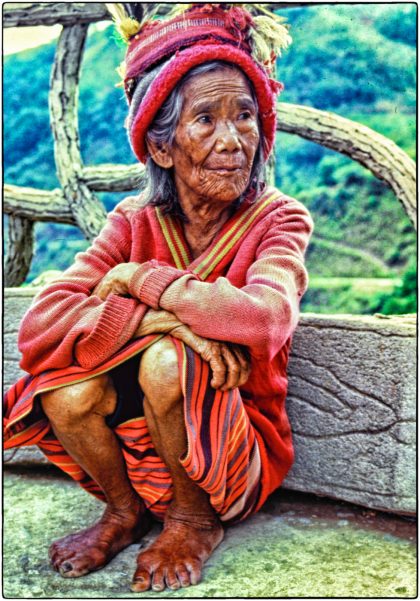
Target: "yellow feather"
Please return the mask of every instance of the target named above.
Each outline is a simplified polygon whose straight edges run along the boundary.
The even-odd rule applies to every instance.
[[[127,13],[122,3],[106,3],[107,10],[112,16],[117,30],[125,42],[128,42],[130,38],[134,35],[139,32],[141,25],[138,21],[130,17]]]
[[[123,20],[128,17],[128,15],[123,4],[121,3],[105,3],[106,8],[113,18],[113,20],[117,23]]]
[[[138,21],[130,17],[128,17],[116,25],[119,32],[123,38],[127,42],[133,36],[139,32],[141,25]]]

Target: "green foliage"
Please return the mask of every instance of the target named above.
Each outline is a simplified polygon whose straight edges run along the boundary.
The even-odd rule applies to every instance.
[[[402,279],[402,283],[396,286],[391,293],[376,295],[371,302],[367,312],[381,313],[386,315],[395,314],[417,313],[417,267],[414,259],[410,264]]]
[[[315,223],[315,232],[307,256],[308,271],[314,276],[347,278],[338,285],[311,286],[302,304],[305,310],[359,313],[405,309],[412,310],[415,305],[415,288],[409,290],[405,281],[387,294],[355,287],[354,278],[399,278],[411,270],[416,252],[416,237],[412,226],[393,193],[367,170],[344,156],[298,137],[280,133],[276,150],[276,182],[284,192],[301,200],[311,210]],[[372,128],[395,142],[415,160],[416,151],[416,5],[407,3],[383,4],[361,3],[294,7],[281,11],[290,22],[294,43],[278,63],[278,77],[286,86],[281,101],[307,105],[334,112]],[[54,54],[54,44],[4,58],[4,129],[5,141],[4,164],[5,182],[47,189],[57,187],[48,112],[48,81]],[[82,157],[86,164],[135,162],[124,127],[127,108],[122,89],[114,86],[120,80],[115,70],[123,58],[124,48],[116,44],[113,27],[88,36],[80,79],[79,122]],[[47,269],[64,269],[72,262],[75,252],[86,248],[87,243],[76,228],[40,223],[36,226],[36,254],[28,281]],[[100,195],[109,211],[124,195],[108,193]]]
[[[416,10],[416,6],[414,3],[410,4],[406,3],[401,6],[386,5],[382,8],[388,12],[384,20],[380,14],[375,20],[375,25],[381,34],[390,39],[404,43],[416,47],[417,38],[416,21],[414,17]]]
[[[5,181],[19,185],[50,189],[59,185],[55,174],[55,167],[53,153],[53,145],[49,123],[48,104],[49,76],[54,56],[54,45],[48,45],[11,56],[5,58],[3,74],[4,82],[3,106],[4,116],[4,167]]]
[[[358,107],[364,112],[378,102],[390,100],[407,109],[415,111],[416,61],[416,52],[413,46],[398,38],[398,34],[392,38],[399,11],[397,6],[388,11],[386,7],[370,4],[344,5],[326,5],[286,10],[294,42],[290,49],[278,63],[278,75],[285,85],[284,101],[314,106],[318,108],[338,110]],[[406,6],[404,12],[405,25],[409,31],[409,39],[415,33],[416,13],[415,5]],[[404,25],[398,25],[398,31],[404,30]],[[388,28],[383,24],[389,21]]]
[[[359,314],[369,312],[370,302],[369,297],[360,292],[355,293],[350,283],[338,288],[310,288],[303,298],[301,305],[302,312],[311,312],[329,314],[333,313],[348,314]]]

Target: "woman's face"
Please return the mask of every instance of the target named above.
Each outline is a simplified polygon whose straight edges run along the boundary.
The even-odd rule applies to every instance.
[[[253,163],[259,141],[259,133],[257,117],[257,108],[253,100],[248,82],[240,70],[227,68],[193,77],[184,87],[184,100],[182,113],[176,131],[173,147],[168,151],[174,170],[175,182],[181,203],[187,198],[194,202],[210,201],[229,204],[238,198],[245,190],[248,184]]]

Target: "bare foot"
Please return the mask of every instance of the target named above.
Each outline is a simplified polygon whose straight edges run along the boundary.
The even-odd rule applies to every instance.
[[[137,567],[131,587],[132,592],[142,592],[151,588],[155,591],[163,591],[166,586],[173,590],[196,584],[200,581],[202,568],[204,563],[224,538],[224,530],[216,516],[199,516],[192,514],[183,514],[172,507],[167,512],[163,531],[153,544],[147,549],[139,554],[137,561]]]
[[[49,550],[49,556],[53,567],[61,576],[71,578],[79,577],[103,567],[117,554],[127,546],[137,541],[148,532],[151,526],[151,517],[142,503],[138,503],[135,507],[123,513],[112,512],[108,507],[99,521],[91,527],[62,538],[52,544]]]

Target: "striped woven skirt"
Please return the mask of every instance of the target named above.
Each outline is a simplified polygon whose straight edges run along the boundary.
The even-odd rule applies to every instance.
[[[257,433],[250,422],[238,388],[224,392],[210,388],[211,372],[208,364],[186,345],[175,339],[171,339],[177,350],[181,384],[184,396],[184,414],[188,445],[186,453],[180,460],[188,476],[209,494],[211,504],[223,522],[230,523],[242,520],[255,510],[260,495],[261,463]],[[101,500],[105,500],[104,494],[95,481],[69,456],[55,436],[42,410],[38,394],[88,379],[111,370],[147,348],[163,336],[152,335],[133,342],[101,366],[93,370],[85,370],[79,367],[48,371],[35,377],[27,376],[19,380],[5,395],[5,448],[37,444],[50,461],[67,473],[86,490]],[[144,417],[136,417],[113,427],[119,441],[132,485],[156,518],[162,519],[172,499],[172,485],[170,473],[156,452]]]

